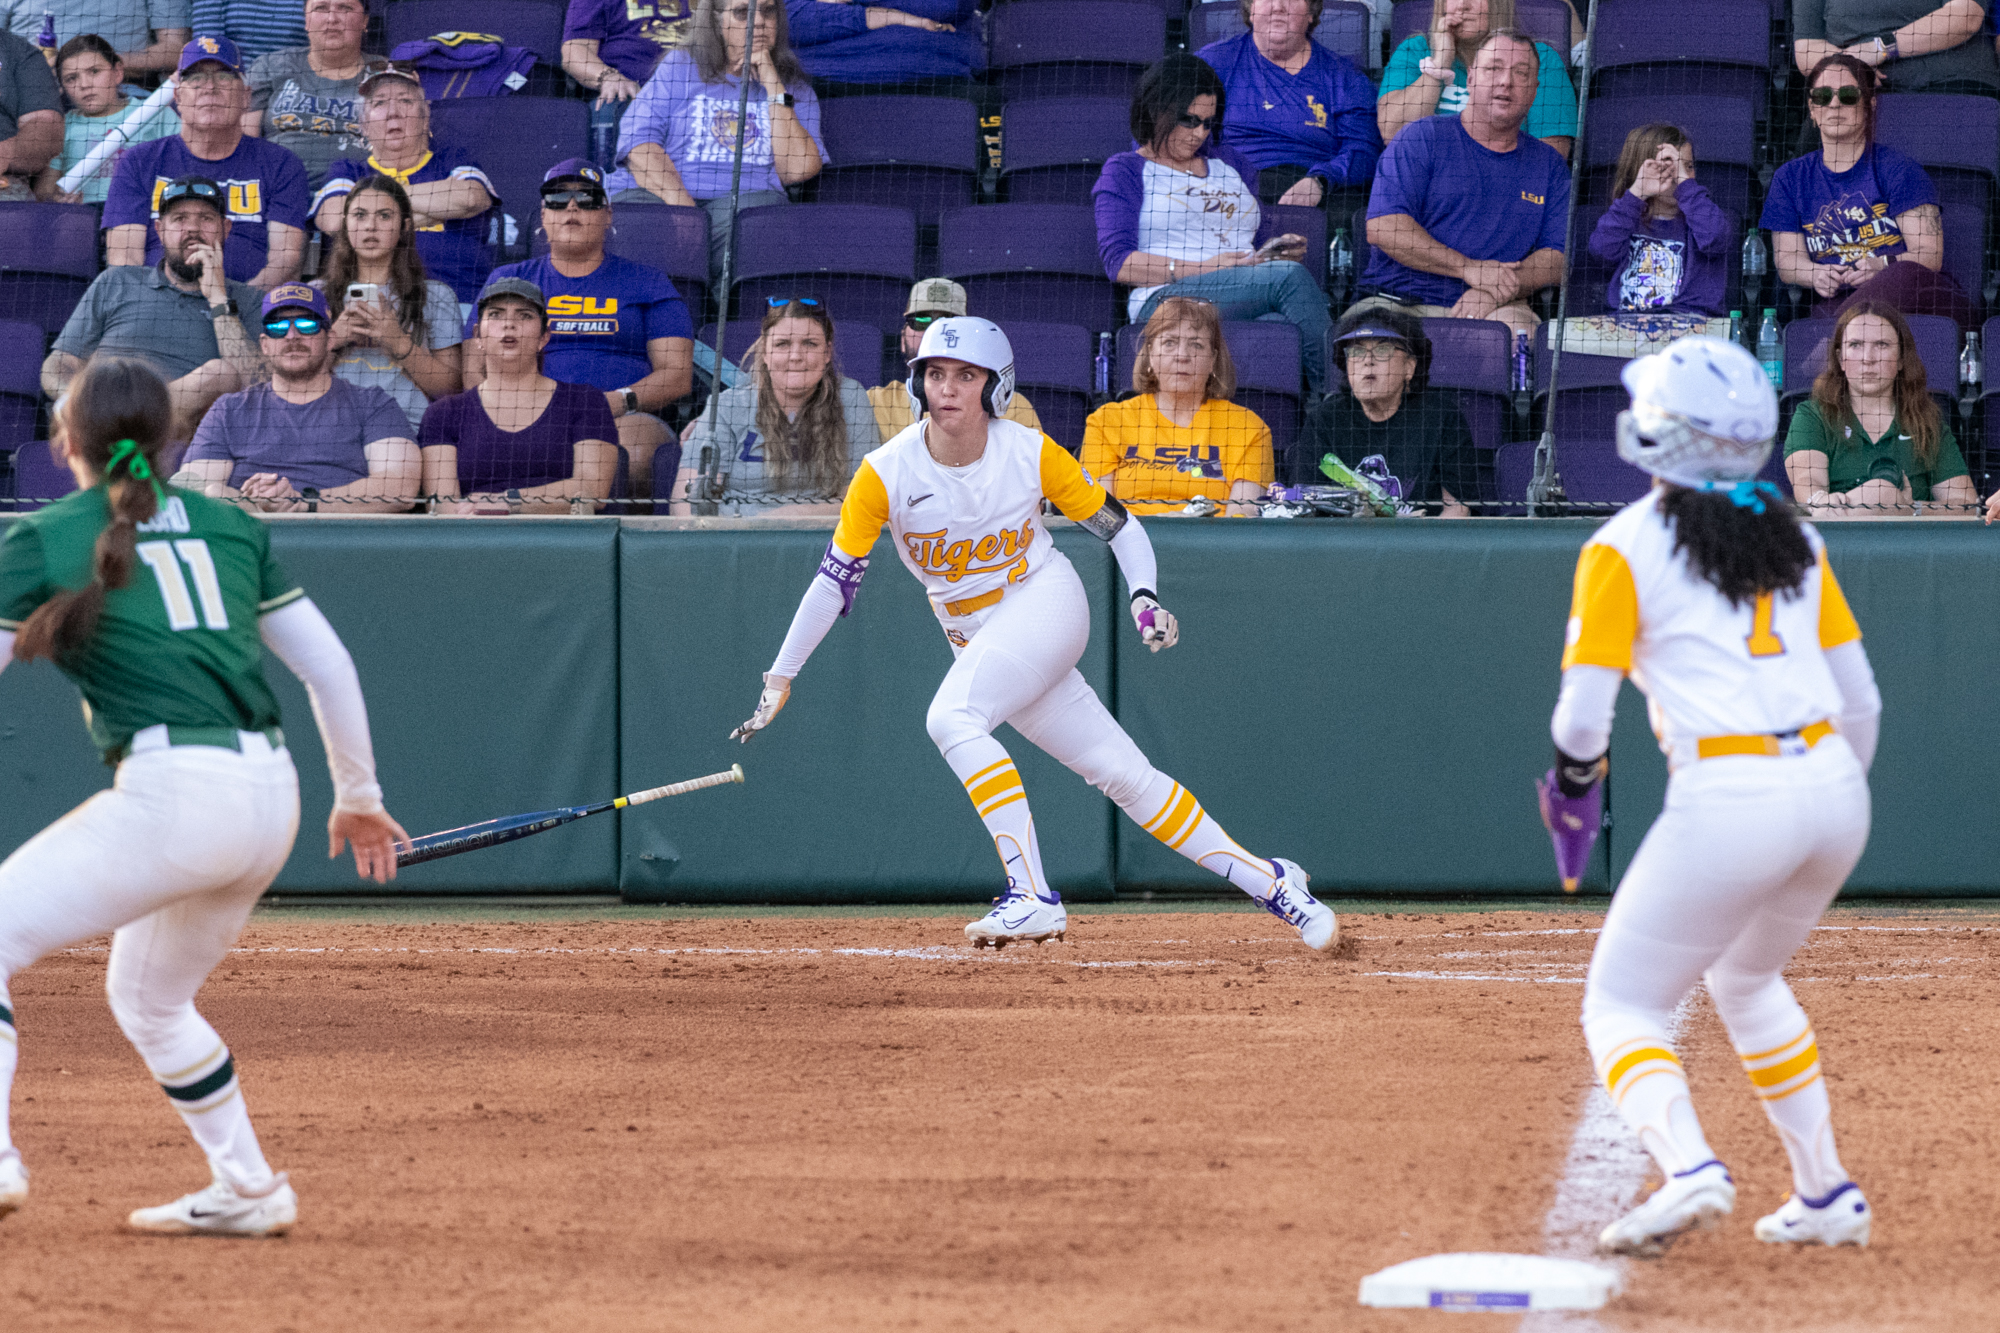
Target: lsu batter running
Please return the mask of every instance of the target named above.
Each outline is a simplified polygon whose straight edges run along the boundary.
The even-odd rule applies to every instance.
[[[1553,730],[1557,766],[1538,785],[1563,877],[1572,888],[1597,831],[1615,697],[1626,674],[1643,692],[1671,772],[1664,806],[1618,887],[1588,971],[1581,1021],[1595,1066],[1622,1118],[1662,1169],[1664,1186],[1601,1234],[1603,1250],[1653,1255],[1686,1229],[1711,1225],[1733,1210],[1737,1186],[1706,1140],[1667,1028],[1673,1010],[1702,978],[1793,1168],[1792,1195],[1754,1227],[1761,1241],[1866,1245],[1870,1208],[1839,1159],[1814,1031],[1781,973],[1843,884],[1866,844],[1871,814],[1866,772],[1875,748],[1881,703],[1856,622],[1828,564],[1822,540],[1758,474],[1777,430],[1776,399],[1756,360],[1735,344],[1694,336],[1630,363],[1622,374],[1633,404],[1617,421],[1620,455],[1658,478],[1653,491],[1606,523],[1581,551]]]
[[[1149,650],[1175,644],[1178,626],[1158,601],[1155,556],[1140,523],[1083,472],[1074,458],[1040,432],[1003,419],[1013,393],[1013,354],[1004,333],[990,321],[958,316],[933,323],[910,366],[909,394],[929,414],[866,456],[848,490],[835,534],[769,672],[754,715],[731,735],[744,740],[770,724],[787,700],[793,679],[836,620],[848,613],[881,529],[887,524],[902,562],[924,586],[956,658],[928,710],[927,728],[994,839],[1008,884],[992,911],[965,929],[976,946],[1063,937],[1067,912],[1045,876],[1028,803],[1015,764],[992,733],[1003,721],[1092,783],[1162,842],[1244,890],[1320,950],[1334,942],[1335,915],[1307,891],[1307,876],[1295,863],[1252,855],[1233,841],[1187,790],[1152,766],[1075,669],[1089,635],[1088,598],[1073,568],[1042,528],[1043,499],[1109,545],[1130,590],[1132,615]]]
[[[46,953],[113,930],[106,985],[112,1013],[208,1157],[213,1183],[175,1202],[132,1212],[130,1225],[150,1232],[272,1236],[295,1222],[296,1193],[260,1150],[228,1050],[192,1001],[289,855],[298,823],[297,780],[260,662],[267,645],[307,684],[336,787],[329,856],[351,841],[361,875],[385,881],[395,874],[394,844],[408,838],[381,805],[362,693],[349,655],[316,606],[278,570],[262,523],[230,505],[158,484],[155,469],[173,415],[166,384],[139,361],[97,357],[56,405],[53,449],[77,477],[79,492],[14,523],[0,543],[0,661],[48,657],[82,689],[92,740],[116,768],[116,781],[0,862],[0,1217],[27,1202],[29,1177],[8,1130],[7,1108],[19,1052],[8,982]]]

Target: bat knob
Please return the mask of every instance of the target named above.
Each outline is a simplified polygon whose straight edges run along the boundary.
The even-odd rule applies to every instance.
[[[732,764],[731,767],[734,782],[738,784],[742,784],[746,781],[743,769],[740,764]]]

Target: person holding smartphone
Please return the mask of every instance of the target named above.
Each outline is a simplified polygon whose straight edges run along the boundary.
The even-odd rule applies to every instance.
[[[1213,303],[1222,319],[1245,320],[1276,313],[1299,329],[1304,376],[1314,396],[1323,390],[1325,337],[1331,322],[1324,294],[1303,265],[1305,239],[1293,234],[1271,235],[1258,201],[1256,167],[1217,140],[1227,94],[1215,70],[1195,56],[1176,52],[1147,70],[1134,94],[1130,131],[1141,147],[1109,158],[1093,191],[1100,255],[1111,281],[1132,288],[1128,301],[1130,322],[1143,325],[1168,297],[1190,297]]]

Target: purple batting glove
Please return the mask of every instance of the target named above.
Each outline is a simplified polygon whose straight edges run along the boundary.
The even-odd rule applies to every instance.
[[[1555,771],[1551,769],[1535,783],[1542,820],[1551,834],[1561,883],[1566,894],[1576,892],[1601,826],[1603,809],[1603,786],[1595,782],[1584,796],[1564,797],[1558,786]]]

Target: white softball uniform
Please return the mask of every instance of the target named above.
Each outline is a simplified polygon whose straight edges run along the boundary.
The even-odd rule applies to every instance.
[[[1664,807],[1620,883],[1590,965],[1582,1021],[1599,1073],[1628,1122],[1669,1173],[1691,1171],[1710,1158],[1667,1035],[1668,1016],[1697,981],[1704,978],[1756,1091],[1787,1144],[1800,1192],[1810,1198],[1842,1183],[1814,1037],[1781,972],[1849,875],[1865,846],[1871,813],[1863,760],[1872,755],[1878,700],[1856,624],[1814,530],[1803,529],[1817,560],[1798,589],[1733,606],[1678,553],[1656,490],[1606,523],[1580,554],[1564,661],[1564,690],[1552,729],[1559,749],[1581,759],[1603,753],[1619,680],[1628,673],[1643,692],[1671,773]]]

